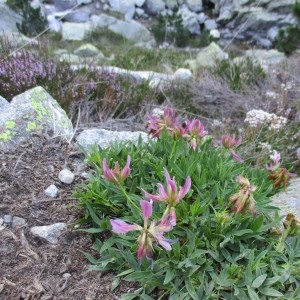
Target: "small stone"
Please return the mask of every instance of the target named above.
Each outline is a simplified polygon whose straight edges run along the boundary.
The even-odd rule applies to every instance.
[[[11,224],[13,219],[11,215],[4,215],[3,218],[3,222],[6,224]]]
[[[43,238],[52,244],[56,244],[58,243],[58,239],[62,232],[67,229],[67,227],[66,223],[55,223],[55,224],[44,226],[35,226],[30,229],[31,234],[38,237]]]
[[[70,170],[66,169],[62,170],[59,174],[58,177],[60,181],[67,184],[71,184],[74,180],[75,176]]]
[[[52,198],[56,198],[58,196],[59,190],[56,186],[52,184],[53,185],[51,185],[46,189],[44,191],[46,195]]]
[[[13,228],[17,228],[25,225],[26,224],[26,220],[24,218],[20,217],[14,216],[12,220],[12,226]]]

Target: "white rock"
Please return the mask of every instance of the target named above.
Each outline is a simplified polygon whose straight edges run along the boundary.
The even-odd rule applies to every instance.
[[[50,185],[46,190],[45,188],[44,193],[48,196],[52,198],[56,198],[58,196],[59,190],[56,186],[52,184],[53,185]]]
[[[66,169],[62,169],[64,170],[60,171],[58,177],[61,182],[68,184],[70,184],[74,181],[75,177],[74,172],[73,174],[70,170]]]
[[[49,243],[53,244],[57,244],[58,243],[58,239],[62,232],[67,229],[67,227],[66,223],[55,223],[55,224],[44,226],[35,226],[30,229],[30,231],[32,235],[46,239]]]
[[[219,39],[221,35],[219,30],[215,29],[211,30],[210,31],[210,36],[215,37],[213,38]]]
[[[192,76],[192,72],[188,69],[184,68],[179,68],[179,70],[178,68],[174,74],[174,79],[180,81],[185,81],[189,80]]]
[[[202,0],[186,0],[186,2],[190,10],[195,12],[199,12],[203,10],[203,7]]]
[[[12,222],[12,226],[13,228],[17,228],[25,225],[26,223],[25,219],[21,217],[14,216]]]

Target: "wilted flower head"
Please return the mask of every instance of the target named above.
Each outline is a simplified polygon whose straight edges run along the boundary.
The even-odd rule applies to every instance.
[[[158,225],[156,221],[151,222],[148,229],[148,222],[152,215],[152,201],[140,200],[140,204],[144,221],[143,227],[137,224],[129,224],[122,220],[118,219],[114,219],[110,220],[113,232],[119,234],[125,234],[131,231],[140,231],[140,234],[137,240],[138,244],[138,250],[137,255],[139,262],[144,256],[150,261],[152,266],[153,261],[152,257],[153,251],[153,242],[158,244],[165,249],[169,251],[173,248],[171,246],[175,241],[168,239],[166,239],[163,234],[172,230],[173,226],[166,219],[162,220]]]
[[[255,201],[253,197],[253,193],[257,188],[256,186],[252,186],[249,181],[249,180],[242,176],[243,175],[238,175],[236,180],[240,186],[240,188],[239,192],[230,197],[228,201],[233,202],[233,205],[231,209],[232,212],[237,213],[242,212],[240,213],[245,213],[247,209],[253,214],[257,213],[256,212],[255,207]]]
[[[126,164],[122,170],[120,170],[119,162],[115,162],[115,168],[113,169],[111,169],[108,167],[106,159],[103,159],[102,163],[103,169],[103,177],[108,181],[115,183],[120,183],[124,181],[129,175],[131,170],[130,169],[130,155],[129,157],[128,155]]]
[[[174,110],[166,106],[164,109],[164,112],[162,117],[151,114],[147,115],[149,119],[146,125],[146,127],[149,131],[150,134],[154,137],[159,137],[160,133],[164,130],[168,130],[171,134],[178,125],[178,122],[174,115]]]
[[[271,160],[272,158],[272,163],[266,167],[266,169],[272,171],[270,170],[275,170],[275,168],[278,168],[280,164],[280,161],[281,157],[280,153],[275,150],[274,150],[272,154],[270,156]]]
[[[289,181],[291,178],[296,176],[296,174],[291,173],[285,168],[277,168],[275,167],[277,166],[273,167],[271,172],[268,178],[272,180],[273,180],[273,187],[276,188],[281,186],[282,184],[283,186],[285,191]]]
[[[284,227],[287,231],[287,235],[290,236],[295,236],[299,234],[300,230],[300,221],[297,219],[296,218],[294,214],[290,213],[288,213],[284,222],[283,223]]]

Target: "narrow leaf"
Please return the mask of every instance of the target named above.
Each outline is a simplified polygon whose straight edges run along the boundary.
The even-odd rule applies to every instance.
[[[258,276],[252,283],[251,287],[254,288],[259,288],[264,282],[267,276],[267,274],[263,274],[263,275]]]

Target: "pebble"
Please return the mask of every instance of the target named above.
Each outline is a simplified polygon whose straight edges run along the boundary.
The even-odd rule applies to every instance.
[[[43,226],[35,226],[30,229],[31,234],[32,234],[35,236],[42,238],[46,240],[50,243],[52,244],[56,244],[58,243],[58,239],[62,232],[67,229],[67,224],[65,223],[55,223],[55,224]]]
[[[17,228],[25,225],[26,224],[26,220],[24,218],[20,217],[14,216],[12,220],[12,226],[13,228]]]
[[[3,218],[3,222],[6,224],[11,224],[13,219],[11,215],[4,215]]]
[[[58,177],[60,181],[67,184],[70,184],[74,181],[75,177],[75,176],[70,170],[66,169],[62,169],[64,170],[60,171]]]
[[[45,188],[44,193],[48,196],[52,198],[56,198],[57,197],[59,193],[59,189],[54,185],[53,184],[51,185],[46,189]]]

